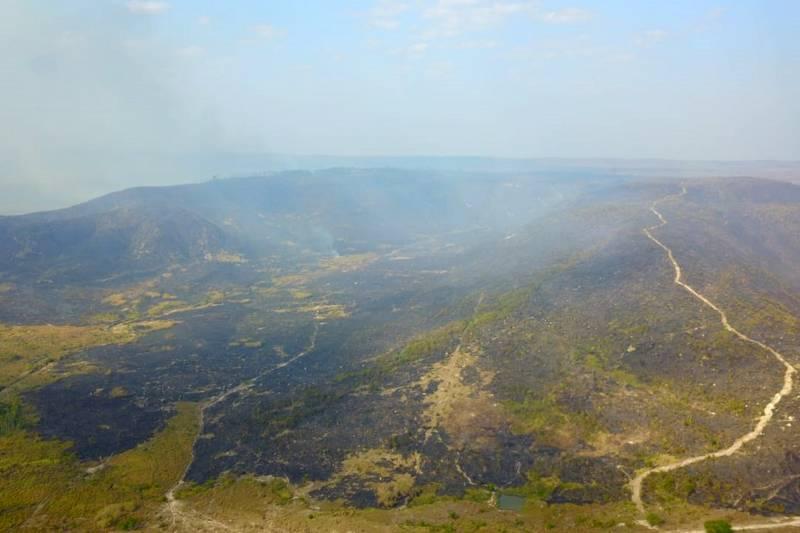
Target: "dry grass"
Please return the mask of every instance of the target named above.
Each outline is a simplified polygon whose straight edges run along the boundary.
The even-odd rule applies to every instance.
[[[325,259],[320,262],[320,266],[325,270],[339,272],[351,272],[361,269],[378,259],[378,255],[374,253],[365,253],[361,254],[341,255]]]
[[[302,300],[312,297],[312,293],[309,291],[301,289],[290,289],[290,293],[292,297],[297,300]]]
[[[392,477],[390,481],[373,483],[372,487],[376,494],[378,502],[381,506],[390,507],[411,495],[415,484],[415,477],[405,473],[401,473]]]
[[[274,285],[277,287],[283,287],[300,285],[312,279],[309,274],[292,274],[275,277],[273,280]]]
[[[122,344],[134,341],[140,334],[171,327],[177,322],[161,320],[150,320],[128,324],[122,324],[109,327],[104,325],[75,326],[69,325],[0,325],[0,385],[5,393],[12,384],[15,389],[24,388],[48,382],[55,378],[55,374],[46,374],[41,372],[55,362],[69,355],[94,347],[112,344]],[[73,370],[80,371],[90,369],[88,365],[73,365]]]
[[[356,475],[362,476],[371,475],[382,477],[391,477],[396,470],[403,469],[417,471],[421,468],[422,456],[417,452],[408,456],[404,456],[396,452],[383,448],[374,448],[350,455],[343,462],[339,472],[339,476]]]
[[[104,345],[131,342],[135,337],[135,333],[129,328],[111,328],[100,326],[28,325],[22,326],[0,325],[0,386],[5,387],[13,383],[23,376],[65,356],[91,347]]]
[[[471,384],[464,380],[463,373],[467,368],[477,368],[478,357],[459,346],[444,360],[434,365],[431,369],[417,384],[421,389],[426,390],[432,382],[437,384],[435,391],[425,396],[423,417],[426,422],[428,437],[438,427],[444,428],[454,441],[456,447],[460,449],[467,447],[475,449],[489,448],[495,444],[495,434],[507,422],[502,408],[484,388],[492,382],[493,376],[491,372],[478,370],[478,381]]]
[[[324,320],[339,319],[348,317],[350,314],[344,305],[336,304],[319,303],[305,306],[301,306],[297,308],[297,311],[305,313],[312,313],[315,320]]]
[[[415,475],[421,472],[423,457],[417,452],[405,456],[385,448],[373,448],[349,455],[343,462],[339,470],[328,483],[336,483],[348,477],[356,477],[368,480],[366,485],[373,490],[380,505],[387,507],[393,506],[402,499],[410,497],[413,493],[416,482]]]
[[[117,307],[120,307],[124,305],[128,302],[128,298],[125,294],[121,293],[113,293],[103,298],[102,303],[103,303]]]

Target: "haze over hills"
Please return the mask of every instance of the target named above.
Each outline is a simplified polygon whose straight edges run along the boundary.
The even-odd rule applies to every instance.
[[[62,532],[519,533],[800,531],[800,76],[799,2],[780,0],[633,2],[621,0],[328,0],[215,2],[208,0],[2,0],[0,9],[0,532]]]
[[[89,184],[71,188],[67,191],[34,191],[31,184],[23,184],[18,188],[10,187],[0,202],[0,215],[14,215],[38,211],[58,209],[97,196],[118,191],[132,183],[136,185],[153,184],[157,185],[191,183],[203,175],[208,179],[253,176],[295,171],[306,172],[337,168],[370,169],[400,169],[408,171],[505,173],[547,173],[551,176],[586,172],[659,177],[688,177],[746,176],[785,180],[795,180],[800,166],[798,161],[685,161],[662,159],[605,159],[463,157],[450,156],[407,157],[359,157],[246,154],[202,152],[179,155],[149,152],[132,155],[129,161],[121,156],[115,157],[100,174],[104,177],[90,180]],[[163,169],[148,175],[148,169],[137,169],[141,161],[147,161],[151,167],[170,170],[165,176]],[[96,154],[88,153],[76,153],[71,158],[92,160]],[[123,173],[120,167],[133,169]]]
[[[564,191],[574,194],[569,178],[559,177],[565,182],[556,187],[553,178],[540,178],[529,183],[508,181],[508,175],[486,176],[390,170],[354,170],[343,169],[312,172],[288,172],[262,177],[215,180],[203,184],[133,189],[111,194],[68,209],[7,218],[0,223],[3,234],[4,268],[27,277],[55,267],[84,276],[107,275],[137,268],[165,267],[176,261],[224,259],[231,261],[262,258],[272,253],[288,254],[312,252],[334,254],[374,251],[380,246],[409,244],[421,234],[472,230],[502,232],[545,212],[566,199]],[[100,273],[84,270],[89,263]]]
[[[634,531],[654,522],[676,530],[714,519],[759,524],[798,514],[794,378],[767,418],[765,406],[781,388],[784,372],[770,352],[727,331],[714,310],[674,281],[673,254],[684,282],[727,313],[730,325],[797,364],[800,187],[787,182],[748,178],[672,179],[607,170],[510,172],[338,168],[120,191],[67,209],[0,219],[1,427],[5,465],[0,518],[3,528],[114,528],[327,530],[460,529],[519,530],[602,528],[622,523]],[[680,460],[721,452],[752,429],[759,416],[764,428],[737,452],[672,468]],[[643,473],[638,509],[629,483],[634,472]]]

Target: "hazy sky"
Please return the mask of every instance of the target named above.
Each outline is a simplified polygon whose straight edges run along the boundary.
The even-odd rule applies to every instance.
[[[236,152],[353,155],[453,154],[522,157],[599,157],[706,159],[800,159],[800,1],[685,1],[367,0],[363,1],[83,0],[4,0],[0,6],[0,188],[0,213],[69,200],[114,186],[198,179],[198,156]]]

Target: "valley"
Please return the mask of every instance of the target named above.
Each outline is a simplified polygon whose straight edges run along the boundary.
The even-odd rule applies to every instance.
[[[281,1],[137,0],[3,0],[0,10],[0,115],[4,126],[0,152],[0,533],[196,533],[667,533],[800,532],[800,98],[800,3],[788,0],[686,1],[432,0]]]
[[[416,171],[334,169],[119,192],[67,210],[0,219],[0,485],[0,528],[12,530],[73,529],[92,531],[123,529],[202,531],[575,531],[608,529],[702,531],[704,522],[717,519],[745,529],[791,528],[800,512],[796,373],[800,307],[795,265],[800,256],[800,188],[787,183],[749,178],[667,179],[586,171],[576,175],[524,173],[422,175]]]

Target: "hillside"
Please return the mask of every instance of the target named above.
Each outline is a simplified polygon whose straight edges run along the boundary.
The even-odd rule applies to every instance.
[[[229,179],[181,186],[137,188],[114,193],[68,209],[0,219],[1,268],[6,277],[24,279],[71,276],[86,283],[126,273],[143,273],[183,263],[256,260],[271,256],[280,261],[303,254],[350,254],[376,251],[380,247],[410,244],[424,235],[472,231],[505,231],[546,212],[575,194],[575,186],[559,185],[557,193],[553,178],[540,178],[511,182],[505,175],[489,178],[466,174],[419,173],[389,169],[373,171],[335,169],[323,171],[281,173],[265,177]]]
[[[0,528],[89,530],[130,527],[190,530],[247,529],[389,531],[498,531],[695,528],[714,518],[740,525],[792,520],[800,510],[794,364],[798,364],[800,225],[800,187],[782,182],[742,178],[672,180],[588,173],[568,179],[536,173],[466,174],[330,169],[172,187],[125,190],[66,210],[0,219],[0,319],[0,366],[15,374],[0,395],[0,464],[5,487],[0,504]],[[107,498],[77,510],[72,499],[106,490],[115,487]],[[45,337],[58,351],[21,343],[25,337]],[[170,465],[162,474],[144,478],[154,459]]]

